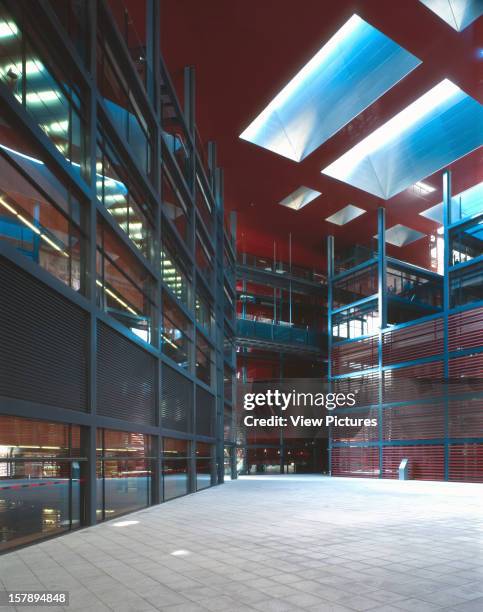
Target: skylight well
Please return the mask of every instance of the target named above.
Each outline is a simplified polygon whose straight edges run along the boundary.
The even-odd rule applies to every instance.
[[[294,210],[300,210],[315,199],[321,195],[321,192],[304,186],[300,186],[299,188],[278,203],[281,205],[290,208]]]
[[[483,144],[483,106],[446,78],[357,144],[320,172],[384,199],[389,199],[414,184],[474,150]]]
[[[421,63],[417,58],[358,16],[354,14],[292,79],[242,133],[240,138],[298,162],[305,158]]]

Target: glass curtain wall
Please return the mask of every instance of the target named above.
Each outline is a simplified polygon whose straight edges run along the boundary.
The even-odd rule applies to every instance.
[[[0,551],[71,530],[80,526],[81,501],[81,463],[85,461],[80,448],[80,426],[28,419],[12,416],[0,416]]]

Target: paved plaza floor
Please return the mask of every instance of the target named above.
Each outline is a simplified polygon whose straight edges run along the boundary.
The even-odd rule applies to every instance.
[[[171,612],[220,611],[270,611],[315,610],[323,612],[377,611],[382,612],[422,612],[440,610],[483,612],[483,485],[331,478],[315,476],[246,476],[235,481],[1,556],[0,561],[0,582],[9,590],[66,590],[70,592],[68,611],[89,611],[144,612],[162,610]]]

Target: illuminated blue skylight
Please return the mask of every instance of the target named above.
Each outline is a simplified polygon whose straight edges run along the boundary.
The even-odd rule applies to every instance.
[[[483,14],[483,0],[420,0],[423,4],[437,15],[455,30],[461,31]]]
[[[322,173],[387,200],[417,182],[467,154],[483,144],[483,108],[481,104],[469,96],[449,80],[443,80],[324,169]]]
[[[472,217],[483,212],[483,181],[452,197],[451,216],[453,222],[459,219]],[[443,225],[443,203],[441,202],[434,206],[420,213],[419,214],[439,224]]]
[[[322,144],[420,64],[420,60],[356,15],[353,15],[320,50],[293,78],[239,137],[297,162],[302,160]]]

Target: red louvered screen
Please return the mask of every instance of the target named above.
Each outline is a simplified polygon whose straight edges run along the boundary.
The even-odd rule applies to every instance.
[[[441,393],[440,385],[443,374],[443,361],[438,361],[429,363],[394,369],[384,371],[383,395],[385,402],[393,402],[417,400],[426,397],[432,397]]]
[[[429,439],[444,438],[444,403],[436,403],[434,404],[415,404],[399,407],[395,407],[383,410],[383,439],[387,441]]]
[[[383,334],[383,365],[405,362],[441,354],[444,349],[443,339],[444,333],[442,318],[432,320],[400,329],[391,330]]]
[[[453,351],[466,349],[483,345],[483,307],[451,314],[448,319],[448,337],[449,351]]]
[[[479,398],[471,398],[473,399],[451,401],[449,405],[449,438],[458,438],[483,437],[483,399]]]
[[[369,442],[378,440],[378,426],[365,425],[361,425],[332,427],[332,438],[334,442]],[[347,417],[353,420],[360,419],[377,419],[378,415],[378,411],[377,408],[368,409],[351,413],[343,412],[336,412],[336,414],[339,418],[343,418]]]
[[[375,367],[378,365],[378,336],[371,336],[371,337],[356,341],[334,346],[332,350],[332,363],[334,375],[349,373]]]
[[[336,476],[376,478],[379,476],[379,451],[377,447],[357,447],[338,447],[332,449],[332,475]]]
[[[449,481],[479,482],[483,482],[483,443],[469,443],[465,444],[450,445],[449,452]]]
[[[398,478],[398,470],[400,463],[403,458],[410,458],[409,466],[411,479],[420,480],[444,480],[444,449],[443,445],[420,445],[416,446],[387,446],[383,447],[383,478],[394,479]]]

